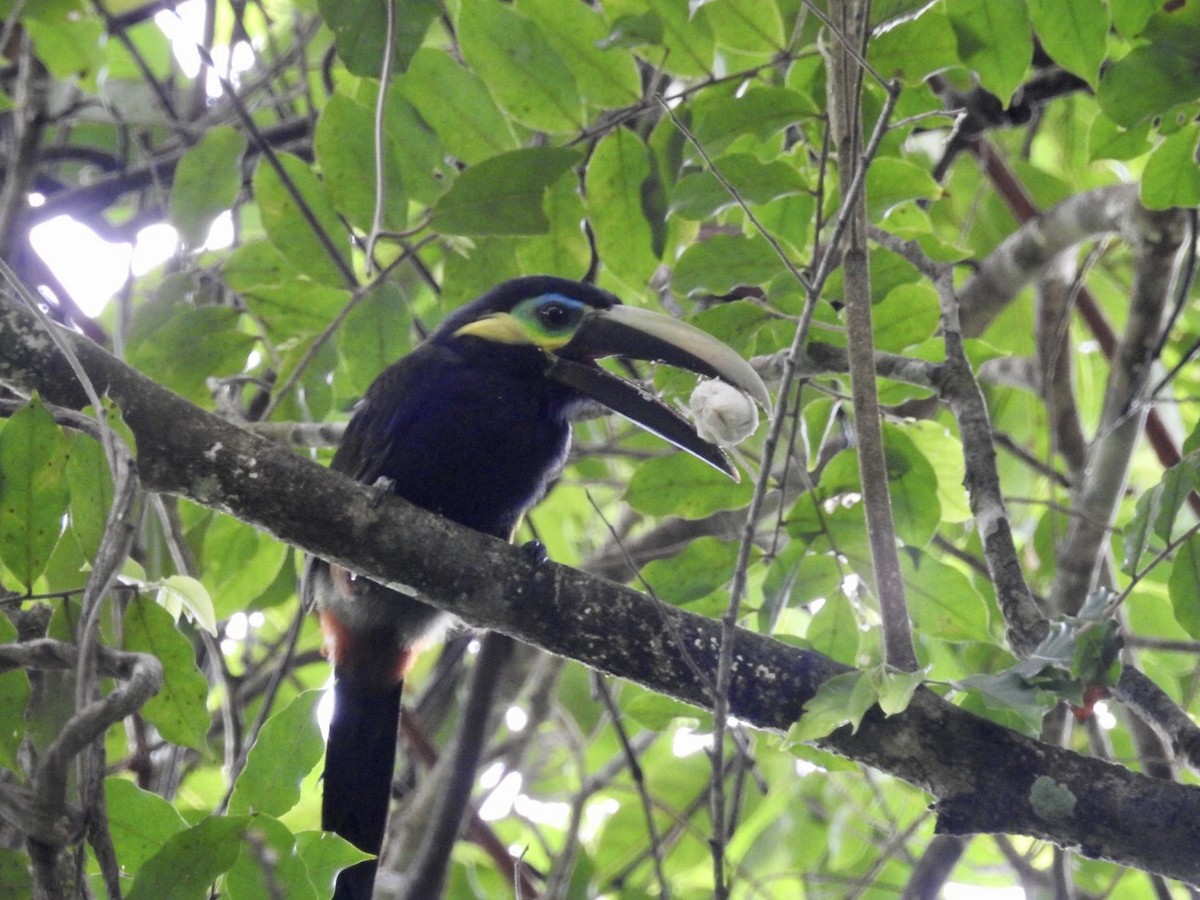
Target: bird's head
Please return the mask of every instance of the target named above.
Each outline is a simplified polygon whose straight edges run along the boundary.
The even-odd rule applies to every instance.
[[[771,403],[767,389],[753,368],[732,349],[699,329],[665,315],[622,305],[611,293],[579,282],[540,275],[505,282],[449,317],[434,338],[457,343],[478,339],[491,347],[502,346],[536,363],[543,376],[595,401],[736,479],[739,475],[721,448],[701,438],[687,420],[646,391],[598,367],[596,360],[614,356],[664,363],[727,382],[744,392],[769,413]]]

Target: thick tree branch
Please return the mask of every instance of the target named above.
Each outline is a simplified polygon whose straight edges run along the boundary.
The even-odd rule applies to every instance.
[[[1073,614],[1082,606],[1106,555],[1099,548],[1107,538],[1128,474],[1135,445],[1142,431],[1149,406],[1145,398],[1151,388],[1150,377],[1176,268],[1175,264],[1186,228],[1186,219],[1181,209],[1151,214],[1135,202],[1123,218],[1127,237],[1134,250],[1134,275],[1127,322],[1110,371],[1098,433],[1089,450],[1082,481],[1074,488],[1072,501],[1073,515],[1060,555],[1050,599],[1054,608]]]
[[[698,706],[708,706],[720,642],[720,623],[660,604],[635,591],[550,562],[535,568],[520,550],[389,497],[380,503],[372,491],[200,410],[128,368],[96,346],[76,338],[77,354],[98,388],[115,399],[136,437],[140,472],[146,489],[178,494],[233,515],[283,540],[401,590],[407,584],[431,603],[452,610],[472,624],[496,630]],[[1191,883],[1200,883],[1200,788],[1163,782],[1024,737],[962,711],[929,691],[919,691],[906,711],[888,718],[874,710],[854,734],[844,727],[820,743],[827,750],[880,769],[932,793],[942,833],[1004,832],[1029,835]],[[736,632],[729,712],[758,728],[784,730],[794,722],[821,682],[846,669],[829,659],[740,629]],[[29,312],[7,297],[0,298],[0,381],[41,393],[53,402],[77,407],[86,402],[67,365]]]
[[[1027,226],[1031,220],[1040,220],[1045,214],[1040,214],[1022,183],[997,150],[986,139],[978,138],[970,143],[971,150],[980,161],[999,194],[1015,217]],[[1117,338],[1095,299],[1085,285],[1080,285],[1075,298],[1075,307],[1107,359],[1111,360],[1116,348]],[[1148,440],[1161,464],[1167,469],[1181,461],[1180,451],[1162,419],[1154,408],[1146,415],[1145,428]],[[1200,496],[1194,492],[1189,495],[1189,504],[1195,513],[1200,514]],[[1117,191],[1121,188],[1103,188],[1090,193],[1094,195],[1108,191]],[[1135,193],[1125,202],[1137,202]],[[991,320],[989,316],[982,324],[984,328]]]
[[[1017,294],[1052,263],[1057,256],[1084,241],[1104,234],[1119,233],[1132,240],[1139,240],[1138,236],[1145,226],[1138,221],[1146,215],[1138,200],[1138,184],[1133,183],[1095,189],[1076,195],[1027,221],[1007,238],[980,263],[978,271],[959,290],[963,337],[977,337]],[[1181,216],[1177,211],[1168,215]]]
[[[990,420],[984,398],[966,357],[957,304],[947,269],[936,280],[941,309],[946,357],[938,387],[955,415],[964,449],[965,473],[964,482],[983,546],[985,559],[1007,627],[1007,639],[1019,658],[1028,658],[1047,635],[1049,627],[1033,596],[1020,565],[1009,519],[1002,495]]]
[[[1070,254],[1062,254],[1047,270],[1036,286],[1035,302],[1036,312],[1035,333],[1037,345],[1037,389],[1045,404],[1049,418],[1051,449],[1062,456],[1073,481],[1082,473],[1086,462],[1086,443],[1075,398],[1074,360],[1070,338],[1070,315],[1073,297],[1076,290],[1074,260]]]

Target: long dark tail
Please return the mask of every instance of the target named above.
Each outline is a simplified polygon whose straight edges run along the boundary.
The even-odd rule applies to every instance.
[[[364,689],[339,678],[334,687],[335,706],[329,732],[323,781],[322,827],[338,834],[365,852],[379,854],[385,830],[394,769],[402,683],[384,691]],[[333,900],[370,900],[377,862],[368,860],[342,871],[338,877]]]

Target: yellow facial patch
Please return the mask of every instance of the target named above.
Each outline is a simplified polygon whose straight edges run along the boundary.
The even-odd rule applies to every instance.
[[[474,336],[498,343],[514,345],[537,344],[518,321],[510,313],[493,313],[485,317],[464,325],[455,332],[455,337]]]
[[[578,301],[552,294],[527,299],[515,306],[511,312],[496,312],[461,327],[455,333],[456,337],[471,335],[502,344],[533,346],[548,352],[555,352],[570,342],[583,318],[585,306]]]

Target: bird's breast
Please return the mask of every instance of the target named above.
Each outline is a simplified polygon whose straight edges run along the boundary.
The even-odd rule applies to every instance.
[[[571,432],[560,405],[537,386],[485,378],[469,384],[444,386],[431,408],[394,426],[400,430],[391,437],[392,456],[385,473],[394,480],[396,492],[410,501],[480,531],[507,538],[526,511],[542,497],[551,481],[561,472],[569,446]]]

